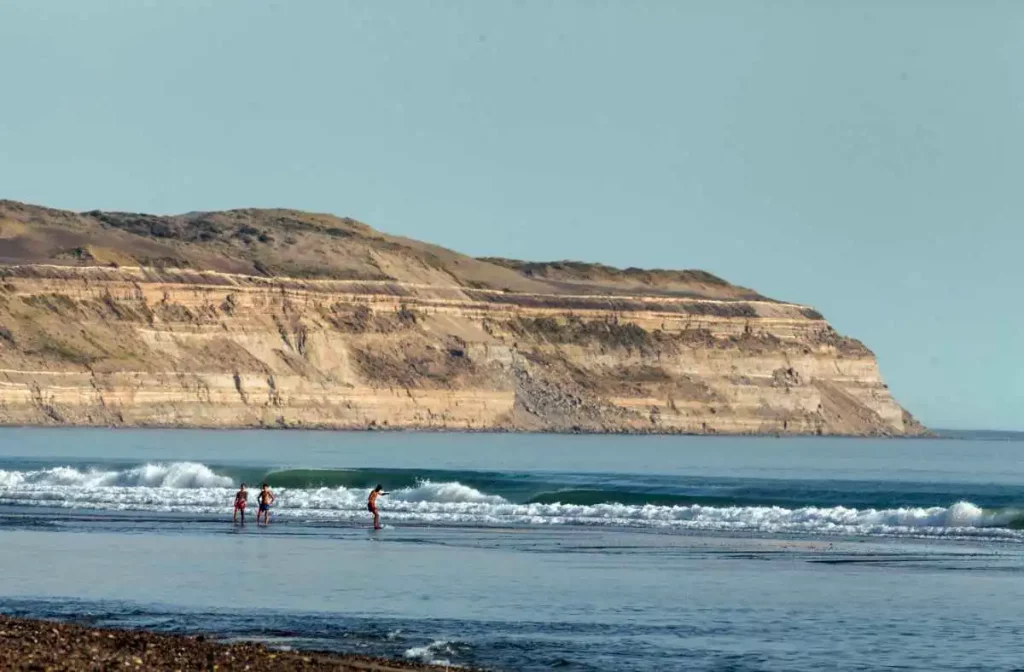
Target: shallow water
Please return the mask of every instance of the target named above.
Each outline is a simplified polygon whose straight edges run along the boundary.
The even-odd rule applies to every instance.
[[[1024,655],[1018,635],[1024,561],[1019,509],[1024,509],[1024,469],[1018,455],[1024,444],[994,441],[611,437],[283,432],[195,432],[3,429],[0,436],[0,608],[8,612],[182,632],[210,631],[228,638],[259,638],[277,645],[354,651],[507,669],[637,670],[1016,669]],[[230,505],[238,480],[269,480],[280,498],[271,527],[232,527]],[[367,530],[366,492],[378,480],[392,491],[382,507],[388,530]]]

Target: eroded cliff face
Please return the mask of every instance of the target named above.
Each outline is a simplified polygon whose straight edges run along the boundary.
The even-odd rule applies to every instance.
[[[139,426],[393,428],[469,430],[906,435],[924,430],[891,396],[872,353],[859,342],[837,334],[820,315],[807,307],[761,299],[754,293],[717,289],[725,298],[704,298],[669,292],[641,295],[620,284],[613,293],[528,290],[544,289],[544,269],[531,271],[515,289],[452,281],[450,274],[438,281],[357,280],[268,277],[184,269],[24,264],[0,268],[0,423]],[[376,263],[386,270],[389,262],[381,255]]]

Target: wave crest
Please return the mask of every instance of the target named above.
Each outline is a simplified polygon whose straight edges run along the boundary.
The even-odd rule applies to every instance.
[[[508,503],[505,499],[499,496],[486,494],[476,489],[457,482],[435,483],[428,480],[423,480],[416,487],[406,488],[392,492],[391,496],[394,500],[406,502],[441,502],[464,503],[500,504]]]
[[[828,534],[998,537],[1024,541],[1024,513],[1014,508],[984,509],[967,500],[947,506],[889,508],[859,508],[840,506],[813,506],[717,505],[690,503],[574,502],[580,491],[567,492],[569,501],[558,501],[556,491],[520,504],[456,480],[406,482],[379,501],[389,520],[442,525],[568,525],[638,527],[696,531]],[[0,505],[28,506],[99,510],[168,512],[215,516],[230,511],[235,479],[197,462],[149,463],[124,469],[58,467],[25,471],[0,471]],[[274,487],[278,498],[275,515],[285,519],[349,523],[365,521],[368,488],[345,485],[313,487]]]
[[[218,487],[223,488],[231,487],[234,482],[231,478],[217,474],[206,465],[192,462],[146,464],[126,470],[104,470],[93,468],[82,470],[66,466],[30,471],[0,471],[0,488],[10,488],[24,485],[89,488],[114,487],[152,487],[185,489]]]

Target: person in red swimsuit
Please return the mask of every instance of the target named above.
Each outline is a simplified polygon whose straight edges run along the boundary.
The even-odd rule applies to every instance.
[[[379,483],[371,492],[368,499],[368,511],[373,515],[374,527],[375,531],[381,529],[378,507],[377,506],[377,498],[381,495],[387,495],[390,493],[382,491],[382,487]]]
[[[239,515],[241,513],[241,521],[244,526],[245,522],[245,509],[247,505],[248,495],[245,483],[242,483],[239,490],[236,494],[234,502],[234,513],[233,522],[237,524]]]

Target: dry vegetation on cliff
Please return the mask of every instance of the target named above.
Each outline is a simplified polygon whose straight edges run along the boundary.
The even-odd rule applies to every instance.
[[[161,426],[236,426],[461,429],[626,432],[901,434],[920,432],[920,426],[892,399],[871,352],[860,342],[836,333],[815,309],[771,300],[701,271],[647,271],[569,262],[535,264],[505,260],[477,260],[435,246],[385,235],[350,219],[281,210],[244,210],[165,217],[107,212],[70,213],[3,201],[0,205],[0,422]]]

